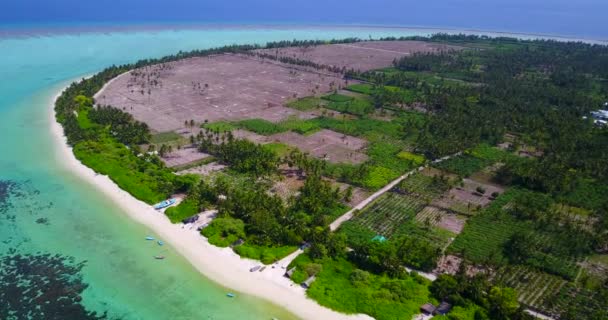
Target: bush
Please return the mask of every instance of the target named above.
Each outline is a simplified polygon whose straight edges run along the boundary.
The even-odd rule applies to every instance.
[[[188,197],[183,201],[179,205],[171,207],[165,210],[165,214],[170,219],[172,223],[178,223],[185,219],[190,217],[198,213],[199,213],[199,206],[197,201],[192,199]]]
[[[270,264],[275,262],[285,257],[295,251],[298,248],[295,246],[285,246],[271,247],[252,245],[247,243],[234,248],[234,251],[242,257],[248,258],[256,260],[260,260],[264,264]]]
[[[208,238],[209,243],[221,247],[227,247],[238,240],[245,238],[245,223],[241,220],[227,217],[225,218],[216,218],[205,228],[201,232],[202,235]]]

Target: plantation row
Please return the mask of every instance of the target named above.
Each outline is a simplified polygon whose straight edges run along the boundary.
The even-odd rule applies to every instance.
[[[527,306],[537,309],[545,309],[545,303],[547,298],[556,295],[567,282],[567,281],[559,277],[540,272],[534,271],[529,268],[520,266],[510,268],[501,275],[501,280],[504,284],[517,290],[519,296],[518,300]]]
[[[432,177],[419,173],[417,173],[404,180],[397,186],[394,189],[395,192],[404,193],[413,193],[425,199],[432,199],[439,196],[449,189],[449,184],[439,177]]]
[[[398,226],[413,219],[417,213],[423,208],[423,203],[412,197],[391,193],[387,193],[363,210],[353,221],[378,233],[388,238],[392,236]]]

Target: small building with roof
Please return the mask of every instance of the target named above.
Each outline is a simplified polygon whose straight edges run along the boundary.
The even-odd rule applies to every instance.
[[[312,275],[314,276],[311,276],[301,284],[302,287],[308,289],[312,283],[316,280],[316,276]]]
[[[452,305],[447,302],[443,301],[442,301],[438,307],[435,310],[433,314],[436,315],[444,315],[448,313],[452,308]]]
[[[420,311],[425,314],[427,315],[431,315],[435,312],[436,308],[433,304],[429,303],[426,303],[420,307]]]
[[[291,277],[295,271],[296,269],[296,267],[293,267],[287,271],[284,275],[284,277],[291,278]]]

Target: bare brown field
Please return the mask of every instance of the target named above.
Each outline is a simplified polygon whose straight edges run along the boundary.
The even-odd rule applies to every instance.
[[[314,91],[325,92],[330,90],[330,86],[340,81],[339,77],[295,70],[287,65],[260,61],[244,55],[225,54],[208,57],[184,59],[180,61],[138,69],[122,75],[114,80],[101,92],[97,95],[97,103],[121,108],[130,113],[138,120],[145,122],[156,132],[172,131],[184,127],[184,122],[192,119],[199,124],[205,120],[211,122],[223,120],[232,121],[253,118],[260,118],[275,122],[282,120],[291,115],[299,115],[298,111],[283,106],[284,102],[295,97],[311,95]]]
[[[176,173],[177,175],[190,174],[195,174],[203,176],[206,176],[214,172],[219,171],[220,171],[226,168],[227,166],[220,164],[217,162],[212,162],[210,163],[191,168],[177,172]]]
[[[361,163],[367,160],[367,155],[362,151],[367,145],[367,141],[363,139],[358,138],[341,134],[331,130],[323,129],[313,134],[305,136],[292,132],[279,133],[268,137],[269,142],[279,142],[298,147],[301,150],[310,154],[315,157],[327,160],[328,161],[338,163]]]
[[[315,63],[334,67],[364,71],[391,66],[394,59],[409,55],[418,52],[435,52],[444,51],[452,49],[458,49],[458,47],[430,43],[418,41],[373,41],[347,44],[322,45],[307,47],[294,47],[275,49],[262,49],[257,51],[259,52],[274,55],[280,57],[288,57],[315,62]]]
[[[211,155],[204,153],[200,152],[197,148],[184,148],[176,150],[160,158],[168,167],[176,167],[191,163],[200,160],[205,159]]]

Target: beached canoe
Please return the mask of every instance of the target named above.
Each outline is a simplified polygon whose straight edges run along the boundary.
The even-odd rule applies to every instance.
[[[161,202],[154,205],[154,209],[158,210],[166,208],[176,203],[176,199],[172,198]]]

